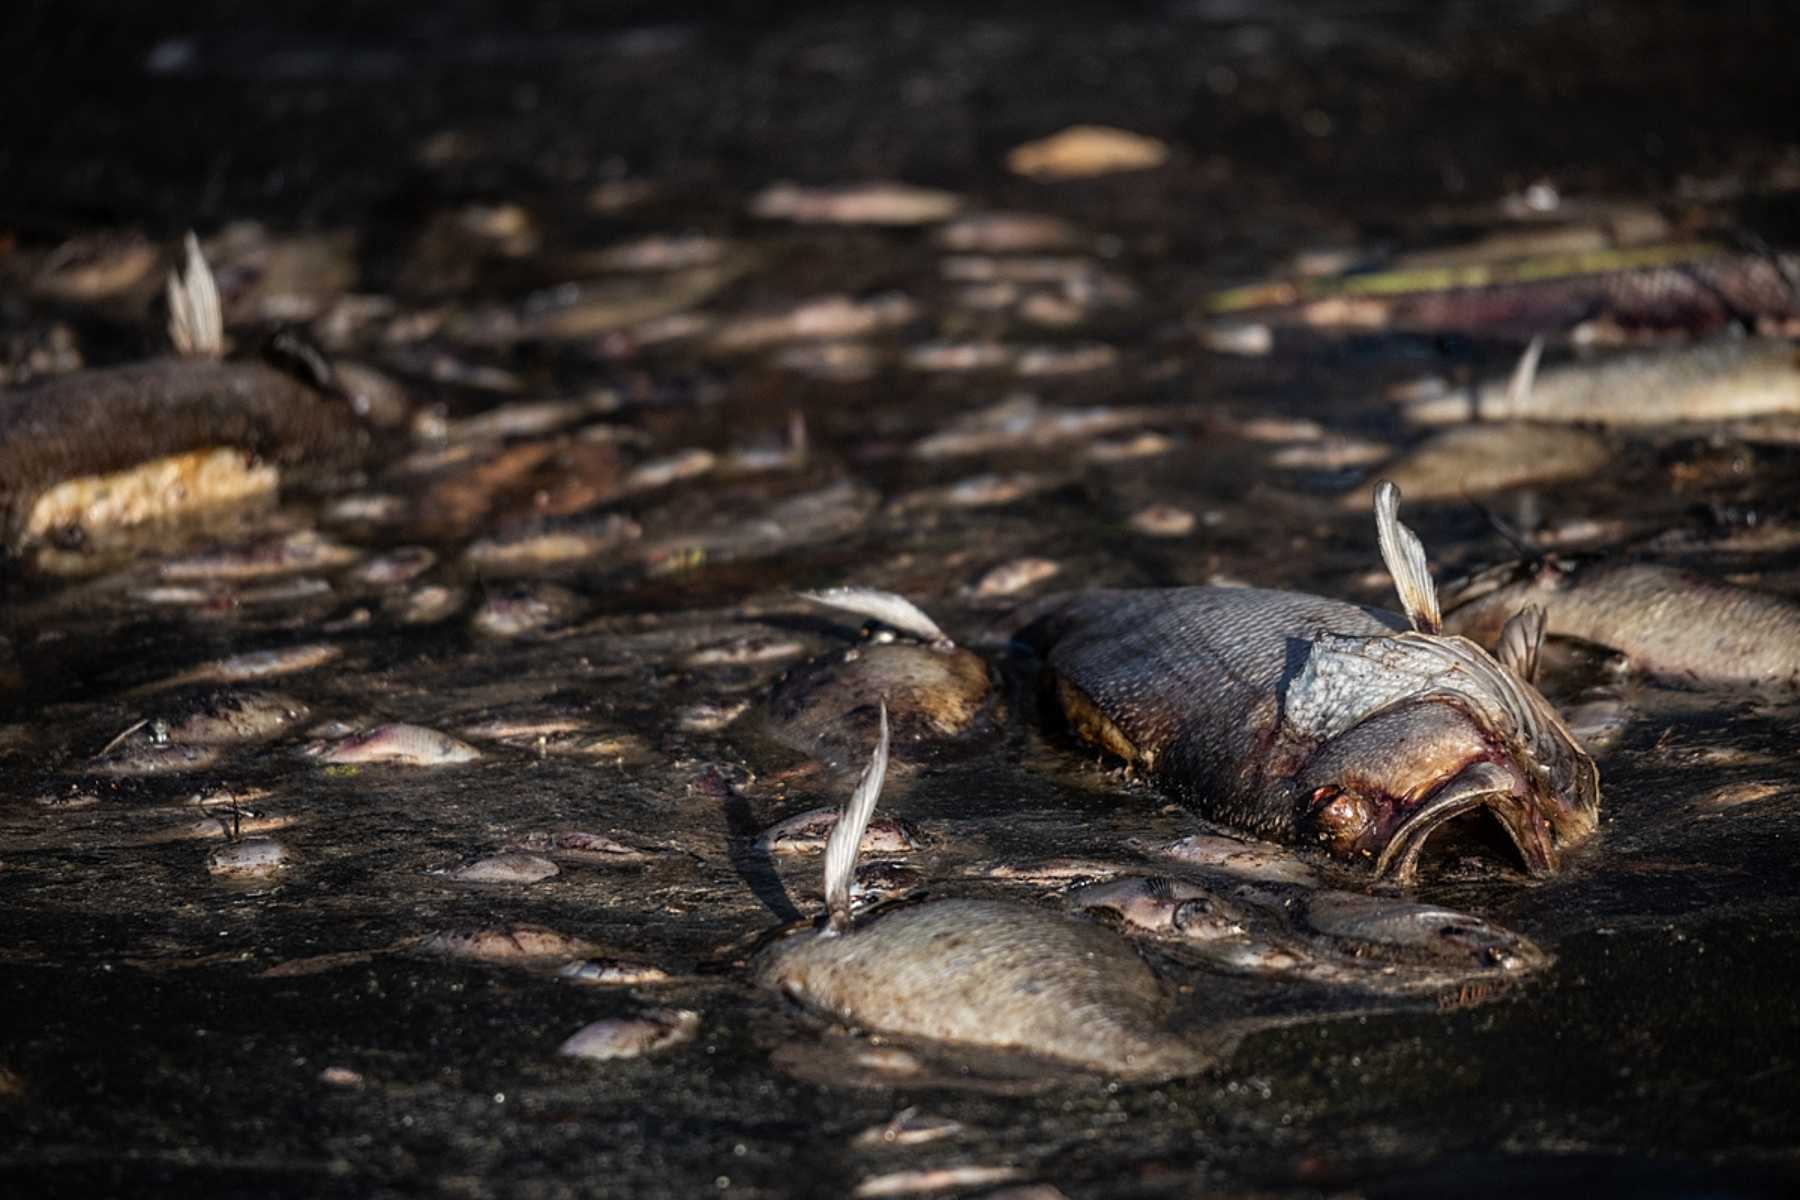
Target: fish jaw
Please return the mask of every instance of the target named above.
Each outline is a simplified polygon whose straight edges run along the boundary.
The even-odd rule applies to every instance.
[[[1415,880],[1421,852],[1432,835],[1459,816],[1485,809],[1498,819],[1530,875],[1543,877],[1560,871],[1564,849],[1585,839],[1595,828],[1597,797],[1581,777],[1573,790],[1554,787],[1551,772],[1510,739],[1498,735],[1469,708],[1441,695],[1407,700],[1377,712],[1322,746],[1298,777],[1302,808],[1295,820],[1302,839],[1316,841],[1337,857],[1372,863],[1374,878],[1408,884]]]

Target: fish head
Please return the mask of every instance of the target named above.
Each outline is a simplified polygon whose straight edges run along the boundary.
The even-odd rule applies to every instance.
[[[1550,875],[1561,867],[1564,850],[1588,837],[1597,826],[1598,778],[1593,764],[1536,691],[1476,646],[1462,638],[1409,633],[1391,637],[1323,637],[1289,690],[1285,715],[1290,725],[1314,738],[1314,751],[1295,776],[1295,828],[1302,840],[1315,842],[1339,858],[1370,863],[1377,877],[1411,882],[1425,843],[1451,820],[1484,809],[1497,819],[1532,875]]]

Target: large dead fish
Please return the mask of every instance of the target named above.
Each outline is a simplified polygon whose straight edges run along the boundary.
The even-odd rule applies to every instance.
[[[894,1035],[1029,1054],[1108,1074],[1137,1078],[1165,1078],[1199,1071],[1215,1058],[1208,1047],[1164,1028],[1170,1000],[1160,980],[1126,940],[1086,920],[1032,905],[975,899],[942,899],[893,910],[858,923],[853,920],[850,890],[857,852],[885,777],[889,740],[885,709],[881,709],[877,748],[827,842],[825,870],[827,921],[823,928],[792,933],[763,950],[752,967],[759,983],[841,1021]]]
[[[315,353],[299,346],[280,361],[224,359],[224,332],[218,291],[191,234],[186,271],[170,280],[170,335],[179,355],[123,366],[82,371],[0,395],[0,539],[13,546],[159,520],[204,507],[229,505],[275,490],[281,468],[303,462],[345,458],[365,448],[371,424],[399,421],[398,399],[370,375],[368,396]]]
[[[1533,874],[1554,873],[1565,851],[1593,834],[1600,792],[1596,767],[1528,679],[1542,629],[1534,612],[1519,613],[1508,625],[1498,660],[1469,639],[1441,634],[1437,596],[1417,536],[1397,519],[1398,489],[1384,481],[1375,494],[1380,547],[1407,616],[1309,595],[1253,589],[1203,587],[1076,594],[1033,622],[1020,637],[1043,653],[1049,690],[1077,736],[1118,756],[1210,819],[1269,840],[1321,845],[1339,858],[1370,863],[1377,878],[1411,879],[1425,841],[1448,820],[1481,808],[1497,817]]]
[[[1537,364],[1542,342],[1534,342],[1509,380],[1491,380],[1466,389],[1420,399],[1406,406],[1407,419],[1419,424],[1440,424],[1476,420],[1518,420],[1622,426],[1737,419],[1800,412],[1800,347],[1782,339],[1725,338],[1699,344],[1628,352],[1594,362],[1577,362],[1539,371]]]
[[[1577,562],[1546,556],[1493,567],[1450,585],[1445,592],[1445,627],[1484,645],[1495,645],[1510,614],[1526,604],[1543,609],[1547,635],[1585,640],[1623,653],[1632,668],[1646,674],[1705,682],[1793,685],[1800,682],[1800,603],[1791,598],[1740,587],[1667,566],[1644,563]]]

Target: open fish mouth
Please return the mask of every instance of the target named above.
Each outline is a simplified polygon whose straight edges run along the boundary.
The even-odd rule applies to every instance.
[[[1553,822],[1535,797],[1521,794],[1515,776],[1491,761],[1471,764],[1429,798],[1393,832],[1375,863],[1375,879],[1409,883],[1415,878],[1420,855],[1429,838],[1451,820],[1484,807],[1495,816],[1518,851],[1527,871],[1536,878],[1555,874],[1560,866]]]

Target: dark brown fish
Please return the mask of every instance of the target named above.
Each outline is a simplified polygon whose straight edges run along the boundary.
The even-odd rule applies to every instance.
[[[1554,873],[1567,849],[1587,838],[1597,826],[1598,772],[1548,704],[1518,672],[1536,644],[1514,646],[1507,666],[1467,639],[1440,635],[1436,596],[1417,537],[1397,519],[1398,491],[1386,482],[1376,492],[1382,551],[1408,617],[1309,595],[1252,589],[1214,588],[1095,592],[1076,595],[1034,622],[1021,637],[1044,655],[1048,690],[1078,737],[1117,755],[1210,819],[1269,840],[1321,845],[1340,858],[1371,863],[1377,876],[1409,880],[1426,839],[1452,817],[1484,808],[1498,818],[1533,874]]]
[[[1527,604],[1542,607],[1548,635],[1588,641],[1621,652],[1633,668],[1646,674],[1705,682],[1793,685],[1800,682],[1800,603],[1789,597],[1748,589],[1667,566],[1645,563],[1572,562],[1551,556],[1493,567],[1446,587],[1445,627],[1484,645],[1495,645],[1508,614]]]

